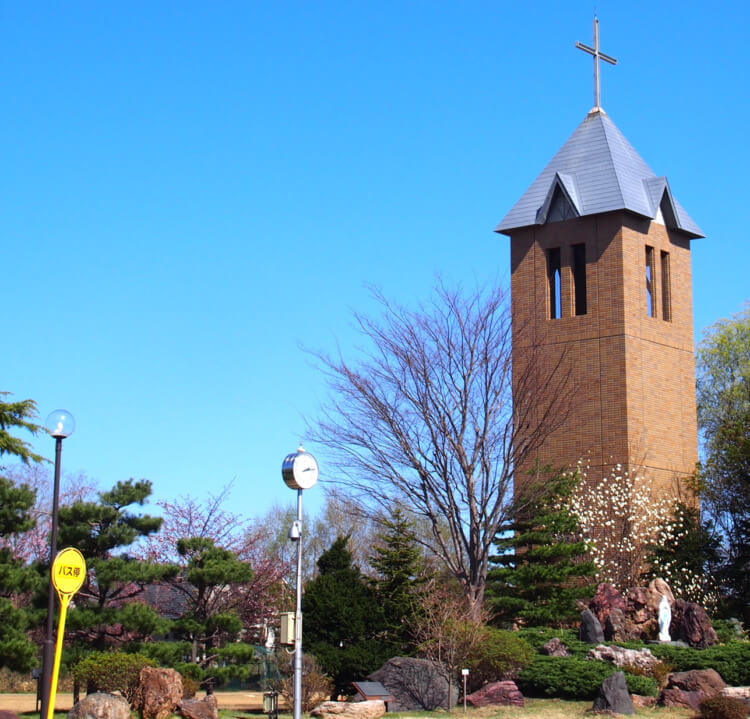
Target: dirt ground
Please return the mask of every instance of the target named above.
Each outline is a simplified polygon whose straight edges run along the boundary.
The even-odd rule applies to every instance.
[[[262,692],[215,692],[220,709],[226,709],[246,711],[262,709]],[[36,697],[34,693],[20,694],[5,693],[0,695],[0,709],[12,711],[16,713],[31,712],[35,711],[35,703]],[[56,698],[55,707],[56,711],[69,711],[73,705],[73,693],[58,693]],[[204,694],[198,693],[196,698],[201,698]]]

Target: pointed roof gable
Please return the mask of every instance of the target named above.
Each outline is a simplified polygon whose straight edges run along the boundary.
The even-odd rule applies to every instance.
[[[660,208],[667,225],[694,237],[704,237],[700,229],[674,198],[664,177],[657,177],[600,107],[595,108],[587,116],[496,228],[496,232],[509,233],[511,229],[542,224],[553,219],[548,215],[554,197],[562,192],[575,214],[583,216],[618,210],[627,210],[650,219],[656,219]]]

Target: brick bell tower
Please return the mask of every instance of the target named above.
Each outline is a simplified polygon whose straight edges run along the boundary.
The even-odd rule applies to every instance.
[[[574,383],[576,399],[569,418],[540,448],[538,460],[560,467],[583,460],[590,464],[589,477],[604,478],[617,463],[647,479],[655,496],[673,492],[675,478],[692,475],[697,461],[697,435],[690,254],[690,241],[704,235],[674,197],[665,177],[655,175],[599,105],[599,59],[616,62],[598,51],[598,22],[594,19],[594,48],[578,43],[578,47],[594,56],[594,107],[494,231],[510,236],[514,368],[521,367],[534,347],[543,364],[558,362]],[[529,468],[517,467],[517,477]]]

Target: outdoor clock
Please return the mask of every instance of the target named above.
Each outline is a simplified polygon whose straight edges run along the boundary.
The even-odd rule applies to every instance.
[[[285,483],[289,488],[300,490],[308,489],[312,487],[316,484],[318,477],[318,467],[315,457],[300,447],[297,452],[287,455],[284,460],[282,466],[282,476]]]

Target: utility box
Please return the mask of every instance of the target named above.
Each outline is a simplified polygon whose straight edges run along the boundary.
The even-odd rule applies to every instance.
[[[280,638],[279,643],[282,645],[295,645],[295,612],[282,612],[280,615],[281,626],[280,627]]]

